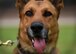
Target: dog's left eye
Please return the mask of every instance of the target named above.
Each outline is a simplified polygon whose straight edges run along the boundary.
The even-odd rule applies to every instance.
[[[29,17],[33,16],[33,12],[31,11],[26,11],[25,15],[29,16]]]
[[[43,14],[44,17],[48,17],[52,15],[53,14],[49,11],[45,11]]]

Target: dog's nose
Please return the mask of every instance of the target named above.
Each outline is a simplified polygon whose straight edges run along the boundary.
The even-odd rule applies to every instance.
[[[38,32],[42,31],[43,27],[43,24],[39,22],[34,22],[33,24],[32,22],[31,29],[33,32]]]

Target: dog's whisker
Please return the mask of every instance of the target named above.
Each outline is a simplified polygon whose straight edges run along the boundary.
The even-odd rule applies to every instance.
[[[52,34],[51,33],[51,30],[49,30],[48,35]]]

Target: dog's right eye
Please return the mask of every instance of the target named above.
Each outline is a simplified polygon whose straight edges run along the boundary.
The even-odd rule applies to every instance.
[[[26,11],[25,15],[30,17],[33,16],[33,12],[31,11]]]
[[[43,14],[44,17],[48,17],[52,15],[53,14],[49,11],[45,11]]]

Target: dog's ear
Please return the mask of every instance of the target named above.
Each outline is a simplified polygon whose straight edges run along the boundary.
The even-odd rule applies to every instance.
[[[21,8],[27,3],[28,3],[29,0],[16,0],[16,7],[17,9]]]
[[[63,0],[49,0],[56,8],[58,11],[58,15],[57,20],[59,17],[59,16],[61,8],[64,8]]]
[[[64,7],[63,0],[50,0],[55,7],[59,9],[63,8]]]

